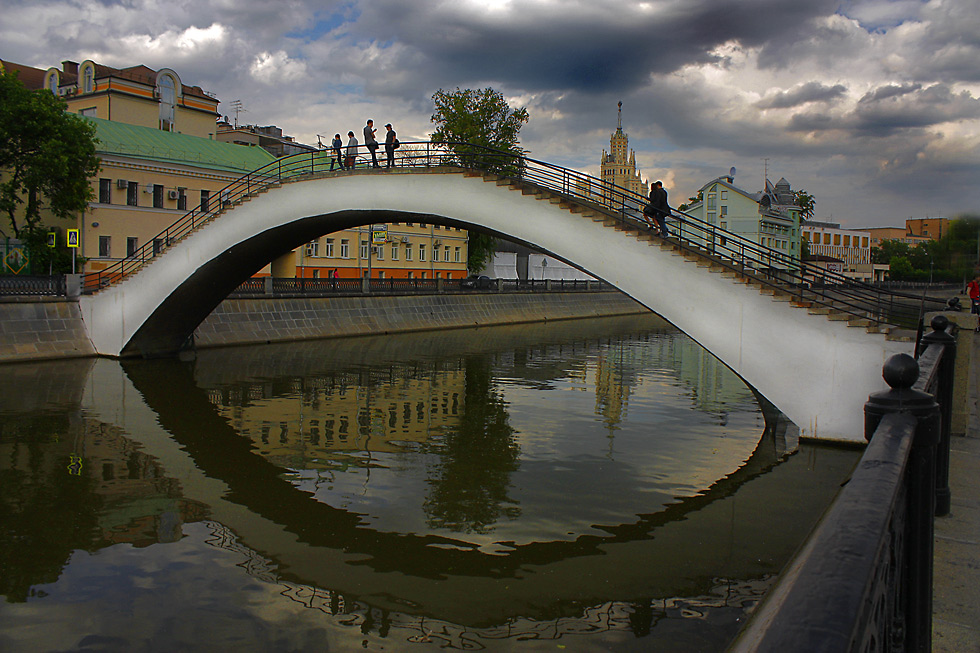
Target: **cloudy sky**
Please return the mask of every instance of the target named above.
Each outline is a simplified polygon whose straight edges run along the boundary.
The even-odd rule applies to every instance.
[[[520,138],[533,157],[595,174],[616,122],[617,101],[623,101],[623,123],[644,178],[663,179],[676,206],[708,181],[737,167],[736,184],[749,191],[761,190],[767,164],[772,182],[782,177],[816,197],[816,216],[852,227],[902,224],[906,218],[980,212],[980,0],[186,0],[5,0],[0,15],[0,58],[41,68],[89,59],[118,68],[137,64],[175,69],[185,84],[198,85],[223,100],[219,110],[233,118],[232,101],[242,101],[241,123],[278,126],[301,141],[315,143],[316,135],[359,130],[366,118],[393,123],[402,141],[428,136],[433,94],[440,89],[493,87],[531,114]]]

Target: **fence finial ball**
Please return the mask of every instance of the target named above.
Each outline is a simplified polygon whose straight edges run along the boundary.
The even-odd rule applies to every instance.
[[[907,389],[912,387],[918,379],[919,373],[919,365],[912,356],[902,353],[891,356],[884,365],[882,375],[887,384],[894,389]]]
[[[941,314],[936,314],[931,320],[930,324],[932,329],[937,332],[944,332],[948,328],[949,324],[949,319],[945,316]]]

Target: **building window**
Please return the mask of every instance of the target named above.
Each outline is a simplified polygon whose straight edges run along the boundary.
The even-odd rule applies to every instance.
[[[99,183],[99,202],[103,204],[111,204],[111,192],[112,180],[108,179],[100,178]]]
[[[341,239],[340,250],[340,258],[346,259],[350,257],[350,253],[349,251],[350,245],[348,239]]]
[[[850,247],[851,243],[851,240],[850,235],[844,235],[843,240],[843,245],[846,247]]]
[[[454,250],[454,262],[458,263],[461,262],[461,247],[455,247]]]
[[[159,238],[155,238],[152,243],[152,251],[154,256],[158,255],[162,252],[163,241]]]
[[[383,279],[385,278],[385,274],[384,270],[378,270],[378,279]]]
[[[834,245],[839,246],[841,243],[841,238],[840,234],[834,234]]]
[[[368,245],[366,240],[361,240],[360,242],[359,257],[362,259],[367,259],[369,254]]]
[[[831,234],[826,232],[823,235],[823,244],[826,245],[830,245],[831,243]]]
[[[373,247],[375,259],[380,261],[384,259],[384,250],[383,245],[378,245]]]
[[[407,274],[407,278],[411,280],[412,279],[414,279],[414,273],[413,271],[409,271]]]
[[[391,246],[390,257],[392,261],[398,260],[399,256],[399,248],[397,243],[393,243]]]
[[[306,246],[306,250],[305,255],[308,257],[319,257],[319,239],[309,242]]]
[[[720,212],[721,216],[727,216],[728,214],[728,206],[723,204],[720,208]]]
[[[426,262],[426,244],[419,244],[419,262]]]
[[[186,189],[181,187],[177,188],[178,195],[177,202],[177,206],[178,210],[187,211],[187,202]]]
[[[335,256],[334,251],[334,238],[325,238],[325,251],[324,255],[329,258],[333,258]]]
[[[210,210],[209,202],[210,198],[210,194],[208,190],[200,190],[200,210],[205,213]]]
[[[127,237],[127,251],[126,256],[131,257],[135,255],[137,251],[138,247],[138,239],[135,237]]]
[[[132,206],[138,206],[138,182],[130,181],[127,185],[127,205]]]
[[[99,257],[108,258],[111,254],[111,236],[99,236]]]
[[[867,246],[868,248],[868,237],[862,237],[861,242],[861,246],[866,248]]]
[[[164,187],[159,184],[155,184],[152,186],[153,204],[153,208],[164,208]]]
[[[405,261],[412,261],[413,257],[413,249],[410,244],[406,244],[405,251],[404,249],[405,255]]]
[[[88,117],[97,118],[97,107],[88,107],[82,109],[77,113],[84,117]]]
[[[160,102],[159,109],[159,129],[166,131],[175,131],[176,84],[174,78],[170,75],[164,74],[157,77],[157,94]]]
[[[432,248],[432,258],[433,262],[439,262],[440,247],[438,244],[434,244]]]
[[[443,260],[448,263],[450,260],[450,247],[448,246],[444,246],[444,255]]]
[[[82,73],[83,81],[83,93],[92,93],[94,89],[94,67],[91,65],[87,65]]]
[[[727,200],[728,194],[727,190],[721,190],[720,193],[720,199],[725,200]]]

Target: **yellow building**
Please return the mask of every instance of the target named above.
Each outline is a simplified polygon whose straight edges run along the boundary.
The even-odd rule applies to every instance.
[[[117,70],[88,60],[79,64],[66,60],[60,68],[39,69],[0,60],[0,67],[14,72],[29,89],[45,88],[66,99],[69,111],[94,119],[98,130],[97,153],[102,160],[102,172],[91,180],[98,199],[75,224],[58,225],[81,228],[82,240],[78,255],[87,260],[84,271],[99,271],[126,257],[148,242],[162,240],[160,233],[189,210],[211,203],[223,187],[280,156],[314,148],[296,143],[277,128],[233,128],[219,118],[217,98],[198,87],[183,84],[176,72],[168,67],[155,71],[141,65]],[[436,226],[404,223],[388,225],[386,242],[369,250],[371,227],[343,231],[321,237],[266,266],[257,276],[298,277],[378,278],[459,279],[467,276],[467,231]]]
[[[245,147],[158,129],[92,118],[97,130],[96,150],[102,162],[102,169],[92,183],[96,198],[79,221],[81,237],[79,256],[87,259],[85,271],[99,271],[126,257],[133,255],[140,246],[153,242],[157,251],[162,244],[161,232],[182,217],[186,212],[199,206],[207,207],[217,200],[221,189],[248,172],[275,160],[273,156],[260,148]]]
[[[67,101],[69,111],[85,116],[207,138],[214,138],[219,99],[197,87],[184,85],[175,71],[166,67],[156,71],[142,65],[117,69],[86,60],[80,64],[64,60],[61,70],[53,67],[44,72],[43,86]]]

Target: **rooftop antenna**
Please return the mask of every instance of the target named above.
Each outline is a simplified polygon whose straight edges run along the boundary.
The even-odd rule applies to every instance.
[[[236,99],[229,104],[235,112],[235,120],[234,127],[237,129],[239,126],[239,117],[240,113],[248,111],[243,107],[243,103],[240,99]]]
[[[763,159],[765,166],[764,171],[765,169],[764,176],[764,189],[768,189],[769,182],[768,179],[768,165],[769,157]]]
[[[622,101],[618,101],[618,118],[617,131],[622,133]]]

